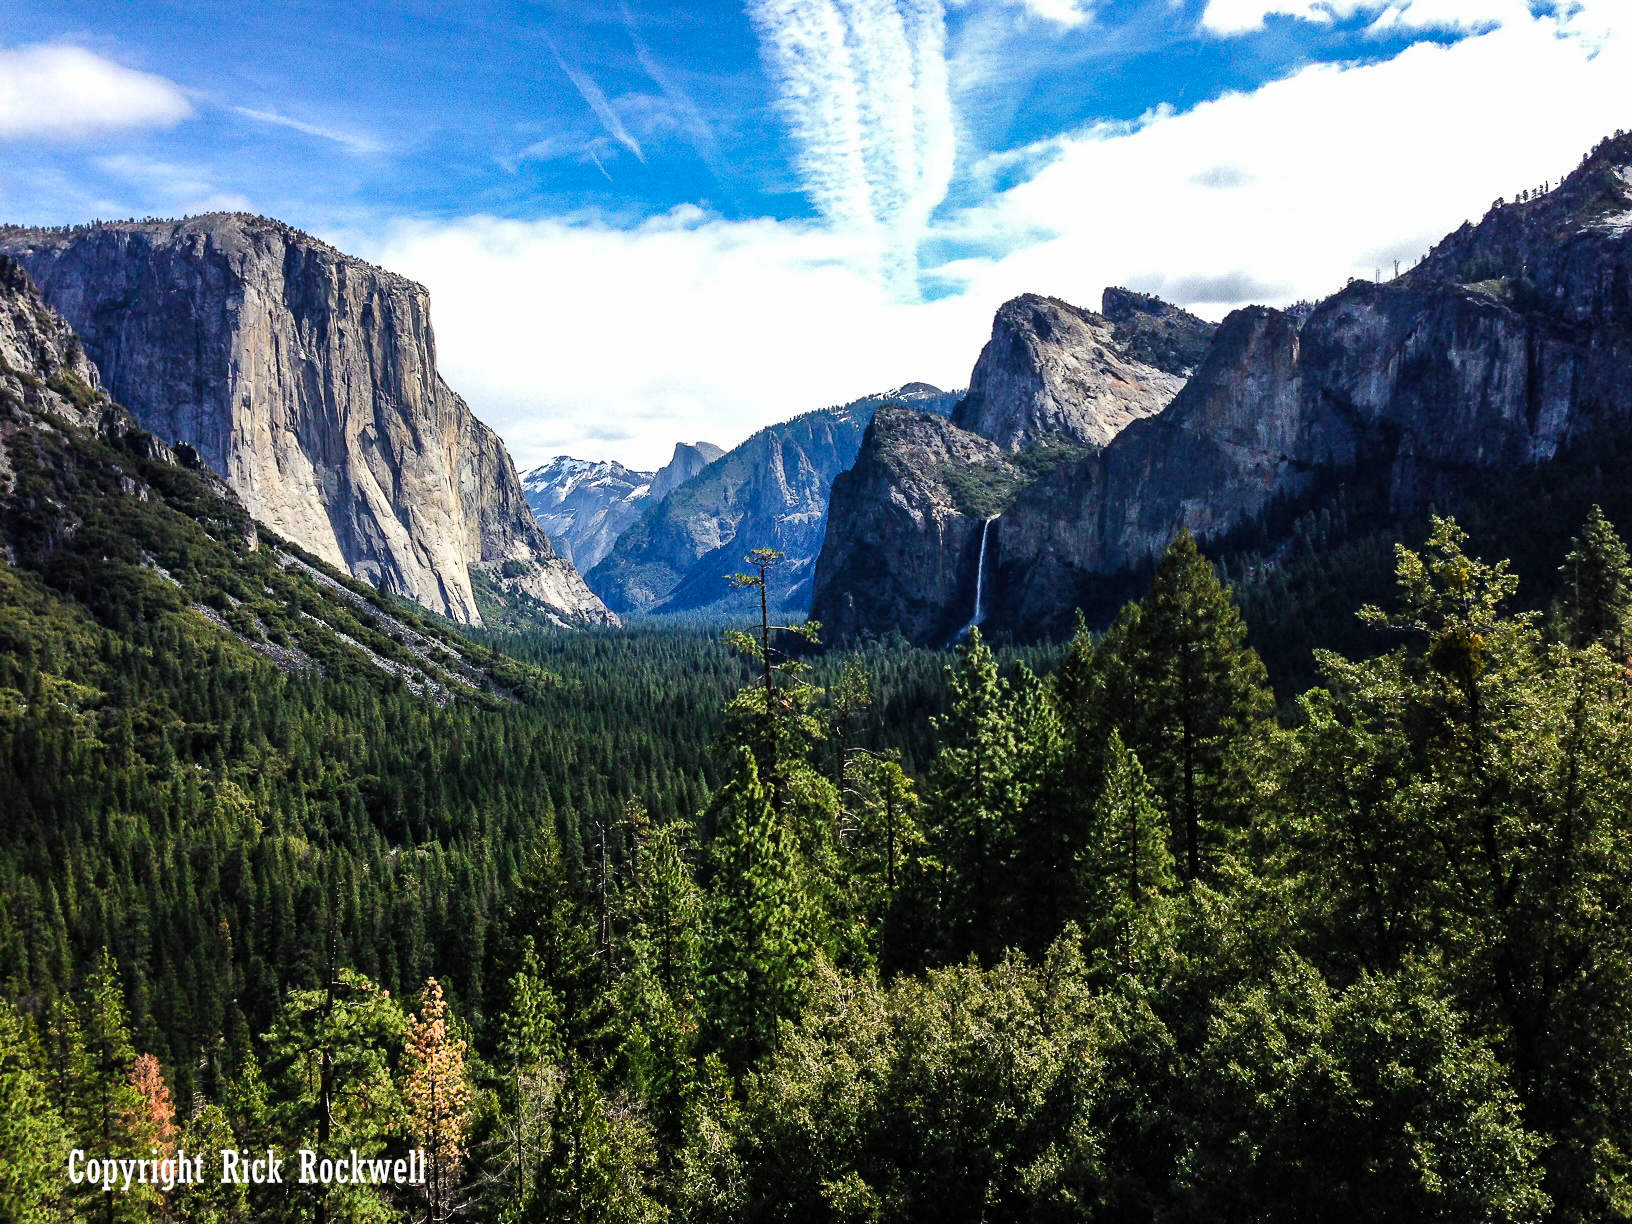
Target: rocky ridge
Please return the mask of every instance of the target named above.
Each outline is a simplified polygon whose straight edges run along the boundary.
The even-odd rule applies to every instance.
[[[643,510],[725,453],[723,449],[706,442],[677,444],[670,463],[655,472],[631,470],[614,461],[589,461],[562,455],[541,466],[520,473],[523,490],[534,515],[563,556],[584,573],[593,568],[611,550],[618,537],[637,520]]]
[[[1045,439],[1066,439],[1097,447],[1104,446],[1132,421],[1159,413],[1182,387],[1188,370],[1170,348],[1187,352],[1204,345],[1213,327],[1161,301],[1120,290],[1107,290],[1105,305],[1118,317],[1086,311],[1059,300],[1027,294],[1011,300],[997,310],[992,333],[972,372],[968,394],[953,414],[954,423],[1014,453]],[[1160,361],[1161,365],[1135,355],[1135,350]]]
[[[774,573],[772,593],[778,605],[803,610],[808,606],[815,560],[822,544],[833,477],[854,463],[863,434],[876,411],[886,404],[907,404],[945,413],[959,397],[920,382],[838,407],[820,409],[762,430],[656,501],[656,493],[642,517],[620,537],[610,553],[586,576],[592,589],[619,613],[695,612],[716,607],[734,596],[724,577],[742,570],[744,553],[756,548],[776,548],[786,559]]]
[[[1358,280],[1304,312],[1251,307],[1226,318],[1194,376],[1160,415],[1132,422],[1102,450],[1061,466],[1022,488],[994,528],[1000,560],[991,574],[991,625],[1028,635],[1066,627],[1074,607],[1095,605],[1098,591],[1160,552],[1181,527],[1214,542],[1262,523],[1276,506],[1296,506],[1340,484],[1364,490],[1389,514],[1449,501],[1491,474],[1541,463],[1608,423],[1632,421],[1632,135],[1602,142],[1558,188],[1510,203],[1498,202],[1479,224],[1466,224],[1439,244],[1419,266],[1386,285]],[[890,600],[873,600],[867,586],[836,570],[826,588],[818,577],[818,609],[852,602],[860,615],[851,632],[886,632]],[[853,525],[835,514],[832,531],[844,535]]]
[[[1027,486],[1052,470],[1094,454],[1131,425],[1157,413],[1178,393],[1213,333],[1213,326],[1151,296],[1108,288],[1099,314],[1050,298],[1027,294],[1005,303],[995,315],[992,337],[976,361],[968,393],[948,421],[911,420],[901,412],[878,416],[862,444],[854,469],[835,480],[829,527],[815,568],[812,613],[833,640],[896,629],[918,642],[939,644],[962,628],[973,615],[978,570],[991,575],[998,549],[981,569],[982,546],[1005,538],[995,523]]]
[[[416,283],[365,263],[276,221],[240,214],[212,214],[179,221],[108,223],[56,230],[0,229],[0,247],[29,270],[44,296],[72,324],[111,392],[152,434],[190,446],[237,493],[256,520],[354,576],[465,624],[482,624],[475,586],[527,601],[560,625],[605,623],[612,619],[534,521],[507,451],[438,375],[428,294]]]

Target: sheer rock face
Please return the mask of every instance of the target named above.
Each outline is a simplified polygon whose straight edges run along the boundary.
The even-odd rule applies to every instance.
[[[670,462],[656,472],[653,478],[650,496],[654,503],[661,500],[674,490],[691,479],[725,454],[724,449],[711,443],[700,441],[694,444],[676,443]]]
[[[1276,500],[1309,496],[1326,481],[1363,479],[1398,511],[1455,498],[1491,472],[1545,461],[1604,422],[1632,420],[1632,134],[1604,142],[1554,191],[1502,206],[1446,238],[1421,265],[1386,285],[1356,281],[1300,317],[1258,306],[1233,313],[1219,329],[1198,369],[1163,412],[1134,419],[1099,450],[1048,470],[1015,493],[994,529],[1000,564],[986,573],[992,626],[1027,634],[1068,627],[1073,607],[1098,604],[1093,593],[1163,550],[1181,526],[1207,540],[1251,522]],[[966,602],[965,592],[924,578],[875,601],[862,568],[823,569],[836,585],[818,589],[818,611],[855,606],[854,632],[883,633],[896,626],[919,642],[934,640],[921,626],[949,624]],[[866,499],[887,503],[909,495],[864,448],[841,514],[837,487],[828,548],[840,553],[847,537],[886,511]],[[957,421],[973,421],[1008,450],[1035,420],[1062,420],[1036,407],[1046,362],[1035,362],[1036,376],[1009,379],[1011,408],[960,409]],[[874,566],[882,572],[904,561],[893,551]],[[1006,326],[1001,316],[984,363]]]
[[[1107,290],[1107,305],[1121,316],[1117,321],[1051,298],[1025,294],[1002,305],[994,320],[992,336],[974,366],[968,394],[952,418],[958,426],[987,438],[1012,453],[1043,439],[1063,437],[1101,448],[1131,422],[1160,412],[1184,384],[1184,367],[1169,359],[1161,367],[1131,354],[1135,348],[1154,358],[1153,348],[1135,345],[1156,323],[1207,337],[1212,327],[1161,302],[1121,290]]]
[[[973,615],[981,536],[991,508],[970,493],[1021,479],[1022,474],[1001,446],[946,419],[901,407],[883,407],[873,416],[854,467],[833,479],[828,529],[816,564],[812,618],[821,622],[824,641],[838,641],[897,630],[914,642],[940,644],[949,640]]]
[[[478,567],[508,591],[538,598],[562,624],[602,623],[611,618],[534,521],[506,448],[437,375],[427,292],[421,286],[353,258],[275,221],[238,214],[214,214],[182,221],[101,224],[66,230],[0,230],[0,246],[30,270],[46,299],[72,323],[112,393],[155,435],[191,445],[231,485],[257,520],[331,563],[460,622],[481,624],[470,573]]]
[[[1006,519],[986,527],[1038,473],[1097,451],[1134,423],[1161,411],[1182,387],[1215,327],[1155,298],[1121,289],[1106,290],[1101,315],[1037,295],[1023,295],[1001,306],[973,372],[969,390],[948,421],[896,411],[877,419],[862,443],[854,469],[835,480],[828,528],[815,574],[812,611],[830,641],[898,629],[916,642],[941,644],[967,624],[973,612],[981,539],[989,541],[988,576],[1008,532]]]

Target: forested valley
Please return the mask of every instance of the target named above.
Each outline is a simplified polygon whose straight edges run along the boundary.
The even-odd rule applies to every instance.
[[[1393,568],[1393,590],[1348,613],[1359,649],[1309,655],[1312,683],[1274,691],[1223,568],[1181,534],[1113,625],[1054,647],[992,646],[975,629],[950,653],[886,643],[822,655],[805,625],[761,629],[758,599],[775,554],[746,557],[740,630],[693,625],[469,639],[348,579],[337,601],[254,541],[201,474],[71,437],[20,451],[17,506],[48,483],[81,520],[73,537],[14,514],[0,589],[0,1216],[10,1220],[972,1221],[1609,1220],[1632,1215],[1632,565],[1612,523],[1595,509],[1527,584],[1558,594],[1543,611],[1447,517],[1395,548],[1361,542]],[[427,1160],[423,1185],[223,1184],[218,1151],[270,1149]],[[387,614],[458,653],[482,684],[441,692],[336,645],[317,623],[390,658]],[[147,1159],[206,1153],[203,1184],[110,1190],[67,1177],[70,1150]],[[1293,633],[1326,525],[1311,516],[1291,560],[1241,577],[1247,607],[1274,610],[1273,634]],[[156,493],[123,497],[113,471],[136,472]],[[313,663],[279,668],[273,644]]]

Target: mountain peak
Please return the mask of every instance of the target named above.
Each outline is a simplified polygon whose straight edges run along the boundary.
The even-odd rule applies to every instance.
[[[1052,297],[1025,293],[1003,304],[995,314],[991,338],[975,364],[968,393],[954,413],[953,422],[1015,453],[1047,437],[1102,447],[1130,421],[1157,413],[1172,399],[1211,338],[1212,326],[1152,297],[1119,289],[1108,291],[1106,300],[1118,316],[1112,319]]]

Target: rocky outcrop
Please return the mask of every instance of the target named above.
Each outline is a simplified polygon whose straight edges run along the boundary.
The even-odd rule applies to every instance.
[[[865,430],[880,405],[897,403],[946,412],[958,397],[917,382],[840,407],[818,410],[760,431],[652,505],[587,577],[592,588],[617,612],[681,612],[713,607],[734,596],[725,576],[743,570],[743,555],[755,548],[774,548],[784,553],[784,562],[774,571],[772,593],[778,605],[802,610],[809,606],[812,575],[827,521],[829,493],[834,477],[854,462]]]
[[[1388,514],[1448,502],[1495,472],[1540,463],[1609,422],[1632,421],[1632,135],[1601,144],[1561,186],[1549,193],[1494,207],[1479,225],[1467,225],[1441,243],[1419,267],[1387,285],[1356,281],[1301,316],[1258,307],[1233,313],[1223,324],[1195,375],[1161,415],[1133,422],[1102,450],[1045,473],[1018,492],[995,528],[1000,561],[992,575],[992,624],[1027,634],[1067,625],[1073,607],[1096,604],[1095,591],[1159,553],[1181,527],[1213,541],[1263,520],[1277,501],[1291,505],[1338,481],[1371,490]],[[868,600],[851,589],[818,592],[818,608]],[[864,626],[875,633],[893,627],[887,618]],[[921,595],[915,590],[894,598],[904,604]],[[852,530],[835,512],[833,530]]]
[[[235,490],[256,519],[337,567],[463,623],[481,624],[471,571],[488,576],[487,587],[537,601],[561,624],[605,623],[609,615],[533,520],[508,452],[438,375],[428,296],[423,287],[344,254],[279,222],[238,214],[214,214],[181,221],[118,223],[54,230],[4,229],[0,244],[32,273],[46,299],[72,323],[112,395],[159,437],[191,446]]]
[[[1156,299],[1115,289],[1106,291],[1105,304],[1115,317],[1086,311],[1059,300],[1027,294],[1005,303],[996,314],[991,338],[976,361],[967,396],[954,413],[953,422],[1015,453],[1041,440],[1064,438],[1101,448],[1131,422],[1161,412],[1183,385],[1188,368],[1182,361],[1210,338],[1212,326]]]
[[[44,303],[25,269],[9,256],[0,255],[0,403],[13,410],[21,421],[25,412],[32,421],[45,413],[82,428],[97,427],[105,400],[98,372],[68,322]],[[3,454],[0,450],[0,471],[5,471]]]
[[[723,449],[711,443],[700,441],[694,444],[677,443],[669,463],[654,474],[649,495],[653,502],[660,501],[675,489],[693,478],[726,453]]]
[[[916,642],[943,643],[974,618],[982,536],[987,521],[995,515],[1004,485],[1019,485],[1025,474],[1000,446],[945,419],[904,408],[886,406],[874,416],[854,467],[836,477],[832,485],[830,523],[816,566],[812,618],[821,622],[824,641],[841,641],[897,630]]]

